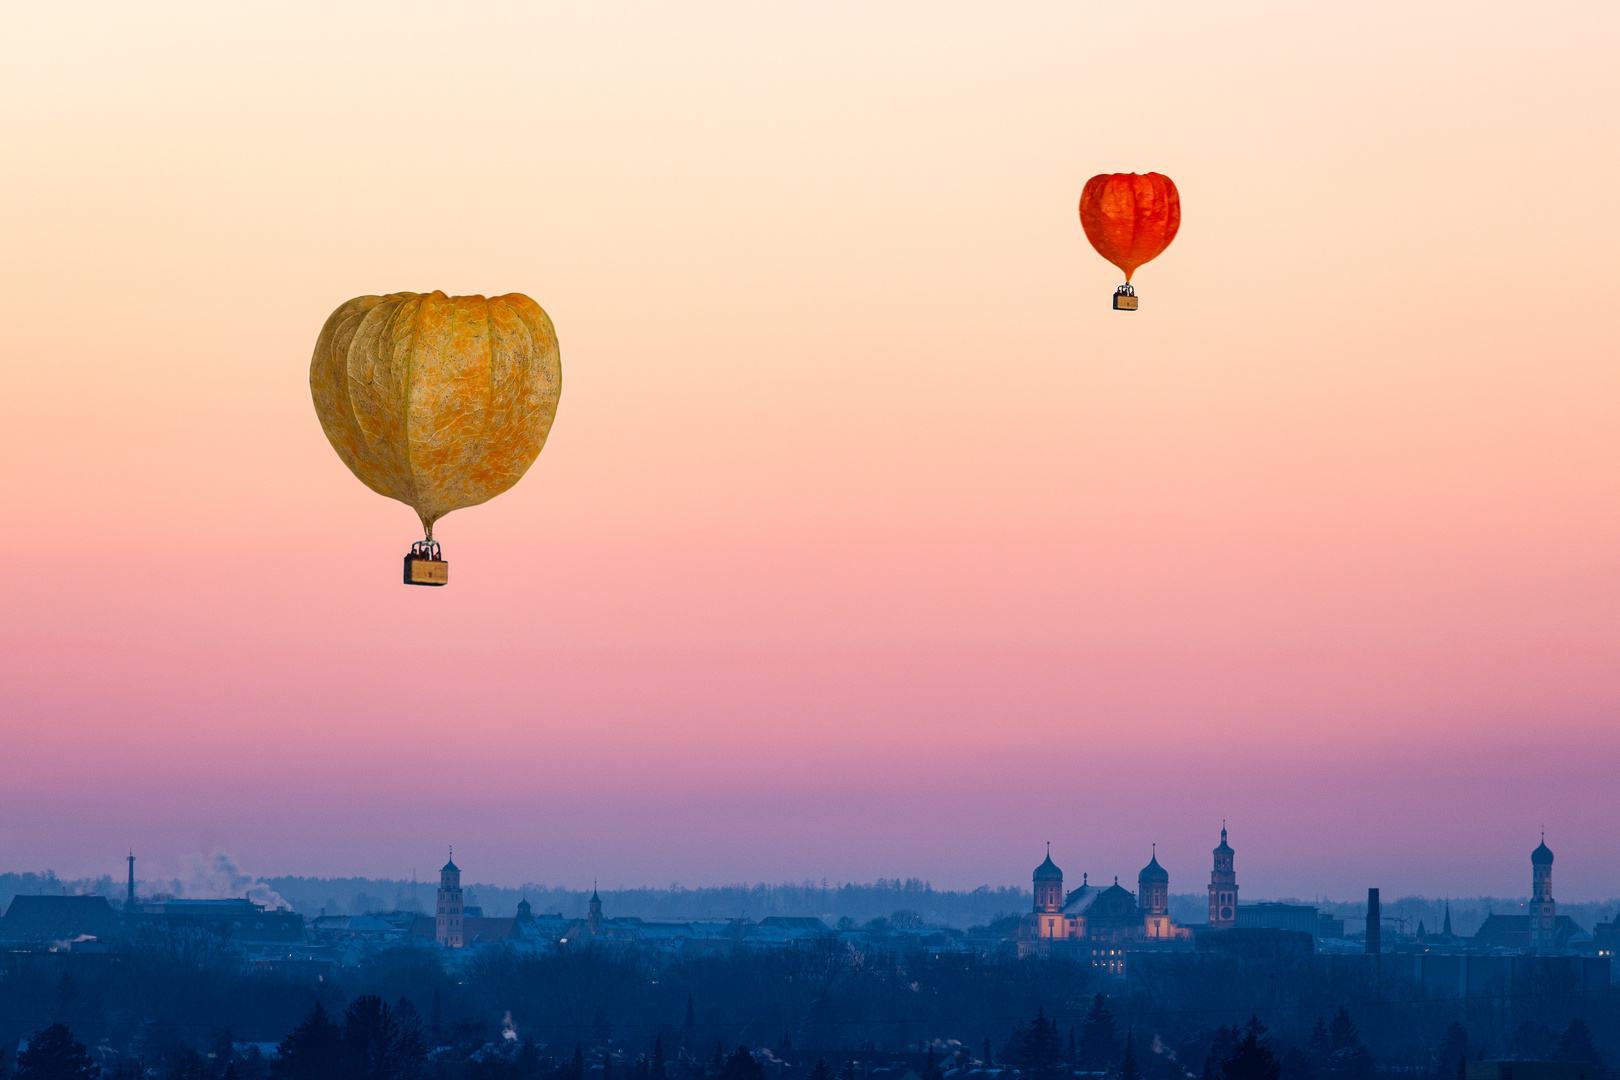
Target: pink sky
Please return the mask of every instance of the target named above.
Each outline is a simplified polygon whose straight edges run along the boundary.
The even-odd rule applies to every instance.
[[[1225,817],[1246,896],[1523,893],[1543,823],[1566,899],[1620,896],[1613,765],[1620,750],[1620,381],[1615,332],[1620,13],[1611,3],[1077,6],[1070,3],[488,7],[472,18],[429,5],[9,9],[0,23],[0,356],[9,406],[0,429],[0,490],[8,505],[0,771],[0,868],[115,874],[132,846],[159,875],[196,852],[230,851],[248,872],[401,876],[435,866],[450,842],[471,879],[577,885],[918,876],[945,887],[1026,882],[1048,839],[1067,873],[1135,875],[1155,841],[1177,892],[1197,889]],[[517,489],[439,524],[455,584],[432,591],[398,584],[415,515],[361,487],[326,445],[307,395],[308,358],[325,315],[354,294],[430,289],[533,295],[558,325],[565,384],[551,443]],[[1107,309],[1118,275],[1084,243],[1074,203],[1094,172],[1167,172],[1181,187],[1185,225],[1168,253],[1136,274],[1141,312]]]

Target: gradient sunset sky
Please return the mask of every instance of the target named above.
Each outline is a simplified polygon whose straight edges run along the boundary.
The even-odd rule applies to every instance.
[[[623,885],[918,876],[944,887],[1027,883],[1046,841],[1067,873],[1132,879],[1155,841],[1175,892],[1200,889],[1224,817],[1246,897],[1526,893],[1530,850],[1545,825],[1560,899],[1620,896],[1620,349],[1617,345],[1620,5],[1590,3],[862,3],[10,5],[0,8],[0,489],[6,504],[0,717],[0,869],[117,874],[130,847],[154,877],[217,849],[254,874],[428,874],[451,842],[470,881]],[[309,356],[326,315],[352,295],[431,290],[532,295],[556,321],[565,373],[548,448],[515,490],[438,525],[454,580],[445,590],[402,587],[398,560],[419,532],[413,512],[360,486],[325,441],[308,397]],[[1179,184],[1185,224],[1169,252],[1137,273],[1139,313],[1108,309],[1119,275],[1084,242],[1075,201],[1093,173],[1155,170]]]

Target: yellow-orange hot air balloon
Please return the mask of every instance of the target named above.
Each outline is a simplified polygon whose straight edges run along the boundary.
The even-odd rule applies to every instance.
[[[426,535],[404,559],[407,584],[446,585],[449,571],[433,538],[433,523],[451,511],[485,502],[515,485],[539,454],[551,427],[560,395],[561,374],[558,345],[552,321],[540,306],[525,295],[451,297],[440,291],[357,297],[338,307],[327,320],[316,343],[310,369],[311,393],[321,426],[340,458],[367,487],[416,509]]]
[[[1127,281],[1115,292],[1114,309],[1136,311],[1138,304],[1130,279],[1136,269],[1161,254],[1175,238],[1181,222],[1180,196],[1171,178],[1160,174],[1121,173],[1096,175],[1086,183],[1079,201],[1079,217],[1088,240],[1103,257],[1124,271]]]

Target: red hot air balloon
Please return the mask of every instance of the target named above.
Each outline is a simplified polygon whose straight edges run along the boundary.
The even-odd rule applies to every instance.
[[[1103,257],[1124,271],[1127,282],[1116,291],[1113,307],[1119,310],[1137,310],[1137,298],[1129,280],[1136,268],[1160,255],[1177,235],[1181,218],[1179,195],[1173,180],[1161,174],[1116,173],[1095,175],[1086,183],[1079,201],[1079,216],[1088,240]]]

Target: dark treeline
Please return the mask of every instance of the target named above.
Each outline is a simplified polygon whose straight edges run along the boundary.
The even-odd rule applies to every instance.
[[[242,970],[226,951],[202,936],[145,943],[118,955],[8,954],[0,959],[0,1048],[19,1043],[61,1023],[110,1077],[156,1076],[200,1080],[257,1076],[532,1077],[538,1080],[652,1080],[655,1060],[668,1080],[720,1080],[740,1046],[766,1052],[809,1080],[818,1060],[852,1080],[849,1062],[899,1062],[930,1080],[973,1062],[1015,1066],[1039,1080],[1076,1068],[1125,1075],[1127,1048],[1138,1080],[1223,1080],[1219,1065],[1238,1051],[1251,1018],[1267,1029],[1261,1041],[1282,1072],[1268,1080],[1363,1080],[1378,1068],[1454,1080],[1462,1057],[1590,1055],[1620,1061],[1620,1015],[1613,990],[1591,993],[1560,985],[1525,987],[1509,998],[1421,1000],[1413,987],[1300,962],[1202,955],[1163,958],[1126,982],[1102,981],[1087,967],[1062,958],[992,959],[956,954],[856,952],[834,939],[795,949],[685,956],[585,947],[537,955],[490,950],[448,970],[436,949],[388,950],[324,980]],[[281,1043],[279,1063],[242,1046],[248,1043]],[[36,1073],[8,1049],[1,1067]]]

